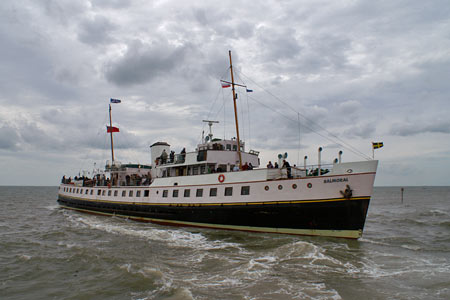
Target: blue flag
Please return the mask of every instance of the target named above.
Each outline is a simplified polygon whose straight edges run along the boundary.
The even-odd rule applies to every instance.
[[[121,100],[117,99],[115,99],[111,98],[110,101],[110,103],[121,103]]]
[[[246,89],[246,92],[252,92],[254,91],[250,89]]]

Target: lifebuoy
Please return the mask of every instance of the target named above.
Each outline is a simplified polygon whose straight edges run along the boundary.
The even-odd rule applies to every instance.
[[[221,173],[218,177],[218,181],[221,183],[223,183],[225,179],[225,176],[222,174]]]

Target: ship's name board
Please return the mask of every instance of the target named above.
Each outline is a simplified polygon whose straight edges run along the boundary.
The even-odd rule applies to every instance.
[[[324,179],[324,183],[329,183],[344,182],[348,182],[348,178],[331,178],[333,179],[329,178],[331,179]]]

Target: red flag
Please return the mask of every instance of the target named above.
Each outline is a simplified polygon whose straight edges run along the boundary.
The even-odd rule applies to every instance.
[[[115,127],[107,126],[107,133],[115,132],[119,132],[119,128]]]
[[[231,86],[229,83],[222,82],[221,85],[222,83],[222,88],[227,88]]]

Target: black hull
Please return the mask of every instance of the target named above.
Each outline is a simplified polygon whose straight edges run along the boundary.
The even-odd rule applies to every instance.
[[[365,221],[370,199],[369,197],[364,197],[352,199],[330,199],[324,200],[271,204],[267,202],[262,204],[209,205],[195,206],[179,205],[123,204],[115,202],[105,202],[66,197],[60,195],[57,202],[64,207],[86,212],[126,217],[140,221],[145,221],[162,224],[254,231],[288,233],[304,235],[318,235],[357,238],[361,236]]]

